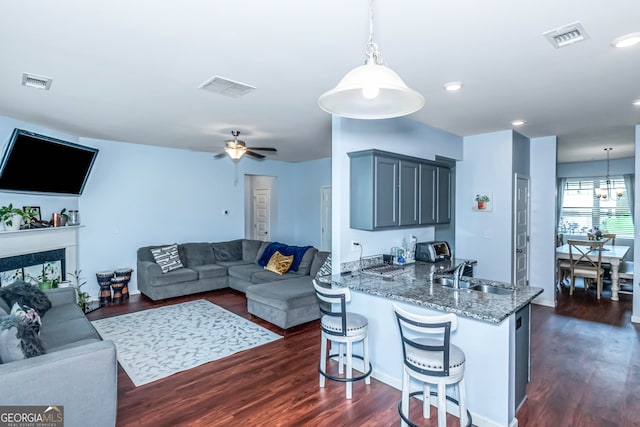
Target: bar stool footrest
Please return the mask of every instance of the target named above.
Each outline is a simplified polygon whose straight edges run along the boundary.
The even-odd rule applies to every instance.
[[[322,367],[319,363],[318,368],[318,372],[326,378],[334,381],[343,382],[352,382],[362,380],[370,375],[372,371],[372,366],[369,362],[369,368],[367,372],[362,375],[356,377],[348,378],[334,376],[329,374],[322,370]],[[364,361],[364,357],[359,355],[352,355],[353,358],[356,358]],[[327,357],[330,359],[335,357],[339,357],[338,353],[334,354],[331,354]]]
[[[402,398],[398,404],[398,412],[402,420],[407,423],[411,427],[420,427],[413,423],[402,411]],[[467,423],[466,427],[472,427],[472,418],[470,412],[467,410],[468,423]],[[417,391],[409,394],[409,398],[425,394],[422,391]],[[446,395],[446,399],[458,405],[459,405],[459,401],[450,396]],[[437,392],[430,392],[430,396],[437,396]]]

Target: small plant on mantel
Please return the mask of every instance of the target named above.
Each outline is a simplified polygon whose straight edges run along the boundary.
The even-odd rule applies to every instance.
[[[15,207],[15,209],[11,203],[9,205],[0,207],[0,221],[4,226],[5,229],[10,229],[17,230],[20,226],[19,221],[23,220],[25,224],[29,224],[31,219],[37,215],[36,209],[29,208],[25,211],[19,208]],[[18,223],[16,226],[16,221]]]

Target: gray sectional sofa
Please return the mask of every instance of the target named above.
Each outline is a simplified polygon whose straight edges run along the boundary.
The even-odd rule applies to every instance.
[[[47,352],[34,357],[6,362],[0,364],[0,383],[4,392],[2,398],[2,405],[47,405],[64,407],[64,424],[70,426],[90,425],[95,426],[115,426],[117,406],[117,368],[116,349],[113,341],[103,341],[80,309],[76,304],[76,291],[72,288],[61,288],[44,291],[53,306],[41,317],[42,323],[39,336]],[[9,304],[0,297],[0,308],[10,313]]]
[[[319,308],[312,282],[313,278],[328,256],[329,252],[320,252],[315,248],[300,249],[301,254],[296,271],[289,271],[282,275],[267,270],[258,263],[271,242],[245,239],[238,239],[233,241],[209,243],[205,242],[183,243],[178,245],[178,251],[183,267],[163,274],[150,250],[170,245],[145,246],[137,250],[137,285],[141,293],[152,299],[157,300],[229,287],[246,294],[249,313],[285,329],[320,318]]]

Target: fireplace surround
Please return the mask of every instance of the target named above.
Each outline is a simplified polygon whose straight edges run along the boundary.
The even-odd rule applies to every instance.
[[[36,254],[49,251],[64,250],[64,264],[62,268],[63,275],[62,280],[66,280],[64,272],[68,273],[72,273],[77,270],[78,244],[78,234],[80,226],[67,226],[63,227],[23,230],[0,232],[0,259],[10,258],[23,255]],[[16,259],[9,259],[4,262],[12,262]],[[38,254],[33,256],[37,258]]]

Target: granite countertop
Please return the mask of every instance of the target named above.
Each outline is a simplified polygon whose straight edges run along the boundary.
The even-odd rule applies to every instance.
[[[487,284],[498,287],[513,289],[512,293],[505,295],[492,294],[466,289],[455,290],[430,281],[429,274],[434,268],[434,264],[419,262],[405,266],[403,273],[387,278],[356,272],[338,275],[326,276],[319,280],[326,283],[330,281],[337,286],[343,286],[358,291],[369,294],[424,306],[441,311],[455,313],[462,316],[498,324],[521,308],[527,305],[537,296],[543,292],[543,288],[524,286],[515,288],[512,284],[483,279],[466,277],[463,280],[476,284]]]

